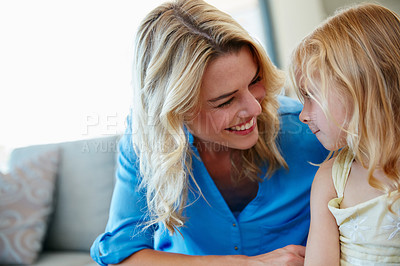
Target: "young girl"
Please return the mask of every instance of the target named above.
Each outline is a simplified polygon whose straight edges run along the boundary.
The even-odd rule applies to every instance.
[[[304,101],[304,107],[300,115],[300,120],[307,125],[325,147],[334,153],[333,157],[322,164],[316,175],[311,191],[311,220],[310,231],[307,243],[305,265],[374,265],[381,264],[400,265],[400,99],[400,18],[395,13],[379,5],[373,4],[361,4],[341,11],[326,21],[302,41],[294,51],[291,69],[292,79],[300,96]]]

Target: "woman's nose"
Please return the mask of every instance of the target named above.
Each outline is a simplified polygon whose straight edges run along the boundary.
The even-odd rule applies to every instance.
[[[248,91],[245,96],[242,102],[241,110],[239,111],[238,116],[241,117],[245,118],[257,116],[261,114],[262,109],[259,100],[256,95],[254,95],[249,91]]]

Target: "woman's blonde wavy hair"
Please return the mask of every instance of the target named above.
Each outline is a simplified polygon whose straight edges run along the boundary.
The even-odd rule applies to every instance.
[[[202,78],[208,63],[216,58],[225,54],[239,51],[241,47],[248,46],[257,60],[266,90],[266,96],[262,104],[262,114],[257,118],[260,136],[256,145],[249,150],[243,152],[245,175],[256,181],[260,163],[266,161],[269,165],[268,175],[281,166],[286,164],[277,147],[275,141],[279,128],[277,95],[283,86],[284,76],[271,62],[262,47],[234,20],[230,16],[201,0],[179,0],[162,4],[149,13],[142,22],[138,30],[135,42],[132,85],[134,92],[134,98],[132,110],[132,140],[134,149],[140,161],[141,188],[146,190],[149,218],[148,225],[161,222],[172,234],[184,223],[183,210],[186,204],[189,187],[189,177],[194,180],[191,169],[191,151],[184,122],[190,121],[200,110],[200,93]]]
[[[295,50],[292,56],[291,77],[301,99],[300,89],[309,94],[322,107],[328,118],[332,117],[329,111],[336,106],[327,106],[329,94],[334,93],[341,96],[344,103],[350,103],[348,109],[350,116],[347,122],[347,128],[341,128],[347,132],[347,146],[354,153],[355,157],[368,171],[368,180],[370,185],[385,192],[394,191],[400,192],[400,176],[399,172],[400,152],[400,20],[398,15],[392,11],[380,5],[363,3],[340,10],[333,16],[329,18],[302,41]],[[375,169],[382,169],[390,180],[390,184],[385,184],[373,176]],[[315,80],[320,84],[317,90],[309,90],[316,87]],[[400,198],[397,192],[392,202]]]

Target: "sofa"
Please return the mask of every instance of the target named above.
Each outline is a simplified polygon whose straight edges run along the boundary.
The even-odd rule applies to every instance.
[[[48,176],[54,175],[53,179],[48,179],[46,184],[54,183],[53,190],[43,191],[46,186],[40,185],[41,195],[49,195],[40,203],[47,206],[47,210],[40,215],[41,221],[33,222],[29,225],[24,225],[14,230],[14,234],[23,231],[29,226],[35,229],[30,231],[36,238],[32,245],[28,259],[29,263],[21,261],[19,263],[41,266],[63,266],[98,265],[90,258],[89,251],[92,243],[98,235],[104,231],[108,216],[109,207],[115,180],[115,170],[117,155],[117,144],[120,136],[114,135],[93,139],[67,142],[18,148],[11,152],[9,163],[9,169],[14,169],[14,179],[23,178],[34,180],[46,169]],[[2,255],[6,257],[14,253],[11,242],[7,244],[11,251]],[[12,235],[11,230],[3,231],[3,237]],[[36,162],[36,165],[30,162],[42,155],[40,163]],[[52,164],[45,165],[44,161],[52,157]],[[50,171],[51,165],[55,165],[53,172]],[[9,265],[1,261],[0,255],[0,265]],[[19,258],[16,252],[14,259]],[[35,172],[35,176],[28,177]],[[24,221],[29,220],[25,216]],[[33,211],[32,207],[29,211]]]

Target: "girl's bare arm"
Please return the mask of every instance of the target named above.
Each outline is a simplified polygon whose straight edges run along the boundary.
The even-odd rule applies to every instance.
[[[323,265],[327,266],[332,265],[339,265],[340,257],[339,231],[336,221],[334,217],[328,208],[328,202],[332,199],[337,197],[336,191],[333,184],[332,175],[332,170],[333,158],[321,165],[320,169],[317,172],[312,186],[311,195],[311,202],[310,206],[311,210],[311,217],[310,230],[307,242],[305,264],[306,266],[315,265]]]

